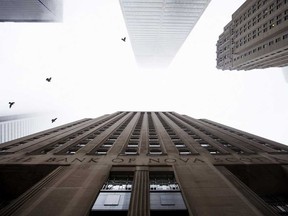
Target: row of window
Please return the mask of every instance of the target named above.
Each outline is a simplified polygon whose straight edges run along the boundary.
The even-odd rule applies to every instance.
[[[86,119],[84,120],[83,120],[73,124],[71,124],[67,126],[52,130],[43,134],[38,135],[31,138],[29,138],[23,141],[18,142],[14,144],[4,147],[0,148],[0,152],[5,152],[10,149],[21,145],[27,144],[29,142],[37,140],[43,137],[45,137],[54,133],[56,133],[75,126],[91,120],[92,119]]]
[[[94,154],[99,155],[106,155],[107,153],[111,148],[120,135],[124,130],[132,119],[136,114],[137,113],[133,113],[130,117],[123,122],[118,129],[113,132],[112,135],[111,135],[98,147],[94,153]]]
[[[194,140],[198,142],[201,146],[210,152],[210,154],[227,154],[228,152],[232,153],[241,154],[251,154],[255,152],[245,148],[241,148],[232,144],[213,134],[212,134],[206,130],[202,127],[199,126],[184,118],[181,118],[181,120],[185,122],[203,133],[213,139],[215,143],[223,148],[227,151],[227,153],[215,148],[216,146],[213,147],[213,146],[201,138],[194,135]]]
[[[273,12],[288,5],[287,1],[282,0],[276,1],[268,6],[255,16],[251,17],[250,21],[247,21],[241,25],[239,23],[239,19],[235,19],[234,24],[225,27],[224,32],[219,38],[217,45],[217,68],[228,69],[232,69],[232,61],[231,54],[233,54],[235,49],[239,48],[248,43],[252,43],[250,41],[258,40],[257,38],[264,35],[268,32],[276,27],[276,26],[287,22],[288,18],[288,9],[279,13]],[[276,41],[270,41],[257,47],[252,49],[241,55],[234,57],[234,61],[241,59],[244,57],[268,47],[274,43],[277,43],[285,39],[286,35],[284,38],[279,37],[274,40]],[[256,27],[256,24],[260,22],[262,19],[266,19],[269,18],[265,23],[261,25]],[[253,6],[258,5],[257,8],[267,3],[265,2],[258,2]],[[249,32],[245,35],[239,38],[239,36],[245,33],[247,31]],[[247,17],[247,13],[240,17]],[[254,29],[250,30],[254,25],[255,27]],[[230,41],[230,44],[225,42]],[[273,13],[273,15],[268,15]],[[252,9],[250,8],[248,11]],[[225,45],[223,48],[223,44]]]
[[[184,124],[177,120],[174,120],[175,123],[191,137],[197,143],[203,148],[207,150],[211,155],[221,154],[221,152],[207,141],[206,142],[205,138],[201,137],[197,134],[185,126]],[[186,119],[182,118],[180,119],[188,124],[191,122],[186,122]],[[172,120],[173,120],[171,117],[166,114],[166,116]],[[191,125],[191,126],[195,128],[195,127]]]
[[[233,58],[234,61],[236,61],[240,59],[244,58],[258,52],[268,48],[271,46],[275,46],[274,45],[279,43],[284,40],[287,40],[288,38],[288,33],[285,34],[281,36],[278,36],[278,37],[261,44],[257,47],[255,47],[252,49],[251,49],[243,54]],[[254,62],[257,62],[262,59],[267,57],[267,55],[253,60],[252,60],[241,65],[242,67],[246,65],[249,65]],[[280,50],[276,52],[279,53],[285,50]],[[272,53],[268,55],[273,55]]]
[[[65,145],[68,145],[68,141],[69,142],[76,139],[78,137],[89,131],[95,130],[93,129],[107,120],[105,119],[87,127],[82,130],[69,135],[70,136],[61,139],[54,144],[46,146],[39,151],[39,150],[34,151],[34,153],[45,154],[57,148],[59,148]],[[74,149],[78,147],[73,146],[73,149],[68,150],[66,153],[67,154],[71,154],[69,155],[75,154],[76,151]],[[87,144],[88,143],[86,140],[86,142],[82,140],[78,145],[83,145],[83,143]]]
[[[166,215],[189,215],[178,183],[174,175],[173,171],[164,171],[162,167],[155,171],[141,171],[141,179],[133,177],[136,174],[131,171],[111,172],[108,178],[104,183],[96,200],[91,209],[90,215],[127,215],[131,201],[132,193],[136,193],[135,202],[141,202],[144,206],[147,196],[150,204],[145,207],[150,209],[150,216],[163,214]],[[263,205],[262,202],[267,204],[266,208],[260,207],[259,210],[263,213],[274,212],[275,215],[287,215],[288,211],[288,205],[287,192],[285,191],[287,179],[284,169],[277,166],[258,166],[236,165],[218,169],[225,177],[241,191],[245,190],[244,196],[250,201],[255,204],[257,203]],[[138,194],[139,190],[134,191],[135,185],[141,185],[142,194]],[[149,191],[142,190],[145,186],[149,186]],[[269,184],[263,184],[263,180],[269,180]],[[253,198],[249,197],[249,194],[253,194]],[[234,181],[236,177],[240,181]],[[136,197],[143,196],[138,200]]]
[[[67,155],[72,155],[76,153],[79,150],[84,147],[90,142],[94,140],[94,139],[105,131],[114,124],[120,119],[127,114],[123,114],[125,115],[120,115],[120,116],[104,126],[92,133],[91,133],[80,141],[80,142],[71,146],[69,146],[69,148],[65,150]],[[105,122],[105,120],[104,120],[97,123],[94,128]]]
[[[279,60],[284,55],[286,56],[285,52],[286,53],[288,49],[288,48],[284,48],[286,49],[279,50],[275,52],[272,52],[261,57],[248,62],[242,63],[244,64],[239,65],[237,69],[244,69],[246,70],[258,68],[263,69],[261,68],[266,68],[274,66],[275,62],[277,62],[278,59],[276,56],[277,55],[279,56],[280,54]],[[277,64],[277,66],[281,67],[283,66],[287,66],[287,60],[286,62],[278,63]],[[275,58],[274,56],[275,55]]]
[[[168,133],[171,140],[173,142],[179,153],[179,155],[188,155],[192,154],[190,150],[180,138],[175,132],[163,119],[159,114],[160,113],[156,113],[157,116],[160,121],[165,129],[167,133]]]
[[[139,147],[140,141],[141,130],[144,116],[144,114],[143,112],[141,113],[135,128],[134,129],[129,139],[127,146],[125,150],[125,155],[134,155],[138,154]]]
[[[91,210],[91,215],[110,215],[111,212],[114,215],[123,215],[120,213],[124,213],[127,215],[131,199],[131,194],[133,191],[133,185],[136,184],[133,173],[131,172],[116,173],[112,172],[107,180],[104,184]],[[157,214],[162,214],[158,211],[168,210],[173,211],[175,216],[176,214],[185,215],[189,215],[181,193],[180,188],[174,176],[174,172],[165,172],[148,172],[149,178],[149,186],[150,190],[149,194],[150,206],[149,204],[150,211],[150,215],[154,215],[153,212]],[[146,197],[146,194],[142,194],[142,196]]]
[[[236,40],[237,36],[237,33],[235,36],[235,48],[242,47],[240,46],[244,45],[250,41],[265,33],[265,35],[268,30],[272,29],[283,22],[287,22],[288,18],[288,9],[287,11],[287,15],[286,15],[282,17],[282,14],[280,14],[269,20],[269,22],[265,23],[257,28],[238,40]]]
[[[271,14],[275,11],[285,6],[288,2],[287,0],[277,0],[268,5],[264,8],[267,2],[267,0],[259,0],[259,1],[252,5],[247,11],[248,12],[243,13],[239,18],[235,19],[235,23],[234,21],[236,27],[239,26],[246,21],[245,23],[247,23],[246,19],[247,19],[252,15],[254,15],[257,11],[261,11],[259,13],[248,21],[252,22],[255,24],[254,22],[259,21],[264,18],[269,14]]]
[[[149,154],[154,155],[162,155],[163,153],[160,143],[158,135],[155,128],[154,123],[152,119],[151,113],[149,111],[148,114],[148,129],[149,147]]]
[[[238,130],[236,131],[217,124],[215,124],[205,120],[200,120],[204,122],[219,128],[221,128],[221,129],[237,135],[245,138],[251,141],[253,141],[266,147],[270,148],[279,152],[287,152],[288,154],[288,151],[280,147],[267,142],[263,140],[261,140],[255,137],[250,136],[239,131]]]

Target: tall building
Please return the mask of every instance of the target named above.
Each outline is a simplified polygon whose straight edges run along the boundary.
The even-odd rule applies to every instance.
[[[204,11],[211,0],[184,0],[180,1],[176,0],[151,0],[147,1],[143,0],[120,0],[120,4],[122,9],[123,15],[136,60],[139,66],[144,67],[167,67],[173,59]]]
[[[61,22],[63,15],[63,0],[0,0],[0,22]]]
[[[232,20],[225,26],[224,31],[219,37],[217,44],[217,68],[224,70],[244,70],[259,69],[273,67],[282,67],[288,65],[288,0],[247,0],[232,16]]]
[[[46,117],[39,114],[20,114],[18,115],[0,116],[0,144],[6,142],[40,131],[48,128],[48,124],[46,123],[45,125],[45,121],[50,123],[50,119],[46,118]]]
[[[223,125],[204,119],[196,119],[173,112],[118,112],[93,119],[84,119],[0,145],[0,215],[27,215],[31,216],[60,215],[135,215],[139,216],[156,215],[212,215],[288,215],[288,146]]]

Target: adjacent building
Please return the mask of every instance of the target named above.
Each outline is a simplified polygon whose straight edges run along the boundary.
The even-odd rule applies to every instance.
[[[48,123],[51,123],[49,119],[43,115],[39,114],[20,114],[16,115],[0,116],[0,144],[6,142],[37,132],[38,132],[47,128],[48,128]]]
[[[217,44],[217,68],[224,70],[243,70],[260,69],[272,67],[283,67],[288,65],[288,0],[247,0],[232,16],[232,20],[225,26],[224,31],[219,37]]]
[[[0,215],[48,215],[133,215],[142,216],[163,214],[170,215],[288,215],[288,146],[217,123],[203,119],[196,119],[173,112],[118,112],[93,119],[87,118],[2,144],[0,148]]]
[[[0,0],[0,22],[61,22],[63,15],[63,0]]]
[[[129,35],[128,40],[131,42],[136,60],[139,66],[144,67],[167,67],[173,59],[206,8],[211,0],[184,0],[180,1],[176,0],[151,0],[147,1],[141,0],[120,0],[120,4],[122,9],[123,15]]]

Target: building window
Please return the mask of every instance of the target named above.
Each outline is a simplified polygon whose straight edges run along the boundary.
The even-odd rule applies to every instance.
[[[150,148],[149,153],[149,154],[154,155],[161,155],[162,153],[161,149],[159,148]]]
[[[109,149],[108,147],[103,147],[103,146],[99,148],[95,151],[96,156],[97,155],[106,155]]]
[[[151,216],[163,214],[170,215],[189,215],[181,193],[180,188],[174,176],[173,172],[149,172],[150,196],[150,214]]]
[[[128,212],[131,195],[133,179],[133,173],[127,173],[111,173],[108,179],[104,184],[92,208],[90,215],[117,215],[127,215]]]
[[[125,155],[137,155],[138,153],[138,148],[126,148]]]

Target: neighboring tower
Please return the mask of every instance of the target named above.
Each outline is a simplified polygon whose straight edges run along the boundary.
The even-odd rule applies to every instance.
[[[44,117],[39,114],[22,114],[20,115],[0,116],[0,144],[6,142],[25,136],[38,132],[47,128],[48,124],[49,123],[50,123],[49,119]],[[45,121],[47,122],[45,125]]]
[[[61,22],[63,15],[63,0],[0,0],[0,22]]]
[[[143,0],[120,0],[120,3],[127,28],[134,53],[137,62],[139,66],[148,67],[167,67],[173,59],[204,11],[211,0],[186,0],[182,1],[174,0],[151,0],[147,1]]]
[[[48,130],[0,145],[0,216],[17,215],[42,216],[59,215],[63,216],[104,215],[155,216],[164,215],[182,216],[191,215],[208,216],[231,215],[235,216],[288,215],[288,146],[204,119],[196,119],[173,112],[118,112],[93,119],[84,119]]]
[[[217,68],[224,70],[244,70],[259,69],[273,67],[282,67],[288,65],[288,0],[247,0],[232,16],[232,21],[225,26],[224,31],[219,37],[217,44]]]

